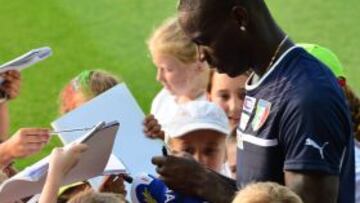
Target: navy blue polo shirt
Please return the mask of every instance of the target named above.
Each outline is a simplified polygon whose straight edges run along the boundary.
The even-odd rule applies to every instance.
[[[345,203],[354,202],[355,185],[354,170],[354,150],[350,114],[343,92],[339,86],[336,79],[330,70],[319,61],[300,47],[292,47],[282,55],[264,76],[255,84],[246,84],[247,92],[237,133],[237,166],[238,186],[241,187],[250,182],[257,181],[273,181],[284,185],[284,171],[292,171],[296,172],[311,171],[338,176],[340,181],[338,203]]]

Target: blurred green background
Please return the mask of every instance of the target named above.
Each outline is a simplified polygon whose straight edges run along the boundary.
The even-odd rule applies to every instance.
[[[122,77],[133,93],[143,110],[147,113],[152,99],[160,88],[155,79],[155,69],[149,56],[145,42],[151,31],[167,17],[175,14],[177,1],[173,0],[98,0],[94,1],[82,0],[22,0],[10,1],[0,0],[0,64],[7,61],[34,48],[49,46],[53,48],[54,55],[49,59],[23,71],[23,84],[20,97],[10,103],[11,121],[11,133],[22,127],[48,127],[52,121],[58,117],[58,93],[67,82],[83,69],[102,68]],[[360,2],[355,0],[340,1],[336,0],[314,0],[310,1],[296,0],[287,1],[279,0],[267,0],[269,6],[273,12],[274,17],[295,42],[308,42],[317,43],[333,50],[339,57],[345,67],[349,83],[358,93],[360,89],[359,72],[357,66],[360,62],[359,38],[360,28],[358,24],[360,17]],[[48,154],[52,147],[60,144],[59,140],[54,137],[49,145],[40,153],[29,158],[16,161],[16,167],[22,168]]]

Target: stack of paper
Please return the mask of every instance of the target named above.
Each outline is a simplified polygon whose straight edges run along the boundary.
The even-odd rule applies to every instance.
[[[117,131],[119,127],[119,123],[117,122],[107,123],[101,122],[87,133],[73,142],[80,143],[84,143],[88,145],[88,150],[80,155],[79,161],[75,167],[71,169],[64,179],[62,185],[70,184],[78,181],[82,181],[102,174],[109,159]],[[36,194],[40,193],[45,182],[49,164],[49,156],[48,156],[9,179],[4,182],[0,187],[0,202],[3,203],[12,202]],[[64,147],[68,149],[68,146]]]

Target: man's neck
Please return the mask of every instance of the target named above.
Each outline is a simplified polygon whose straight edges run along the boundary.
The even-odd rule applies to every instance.
[[[252,84],[258,82],[267,72],[271,70],[271,69],[277,61],[287,50],[293,46],[294,46],[294,44],[291,40],[287,40],[289,41],[285,42],[283,46],[279,48],[278,54],[276,54],[276,55],[273,62],[270,65],[270,60],[269,63],[267,65],[257,66],[259,67],[252,68],[255,73],[254,76],[251,81]]]
[[[286,34],[282,30],[276,23],[270,14],[264,11],[263,13],[255,16],[253,20],[257,22],[254,28],[253,33],[254,38],[253,41],[254,46],[251,51],[252,57],[251,62],[251,66],[253,70],[256,74],[260,78],[267,72],[270,67],[288,48],[292,46],[289,39],[286,39]]]

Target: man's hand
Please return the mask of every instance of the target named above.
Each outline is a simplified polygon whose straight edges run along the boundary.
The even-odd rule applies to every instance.
[[[145,135],[146,135],[150,138],[158,138],[164,140],[164,133],[161,128],[161,127],[156,118],[152,115],[148,115],[144,120],[143,124],[144,126],[144,131]]]
[[[152,158],[152,163],[157,166],[156,170],[160,176],[159,178],[163,180],[167,186],[175,191],[191,196],[196,196],[210,202],[215,203],[224,203],[231,202],[237,189],[233,181],[214,172],[204,167],[194,160],[188,158],[171,156],[159,157],[161,156]]]
[[[43,128],[22,128],[17,131],[14,135],[5,142],[6,146],[7,153],[9,154],[12,159],[18,158],[22,158],[33,154],[41,150],[46,143],[47,145],[47,143],[49,139],[49,129]]]
[[[62,177],[66,175],[77,163],[79,159],[81,154],[87,150],[87,145],[83,144],[74,144],[67,149],[61,148],[56,148],[52,151],[49,164],[49,174],[53,174],[55,176]]]
[[[13,70],[11,70],[4,73],[0,74],[1,77],[3,77],[4,81],[0,86],[0,91],[4,93],[8,100],[9,99],[13,99],[17,97],[20,91],[21,81],[21,75],[19,71]]]

